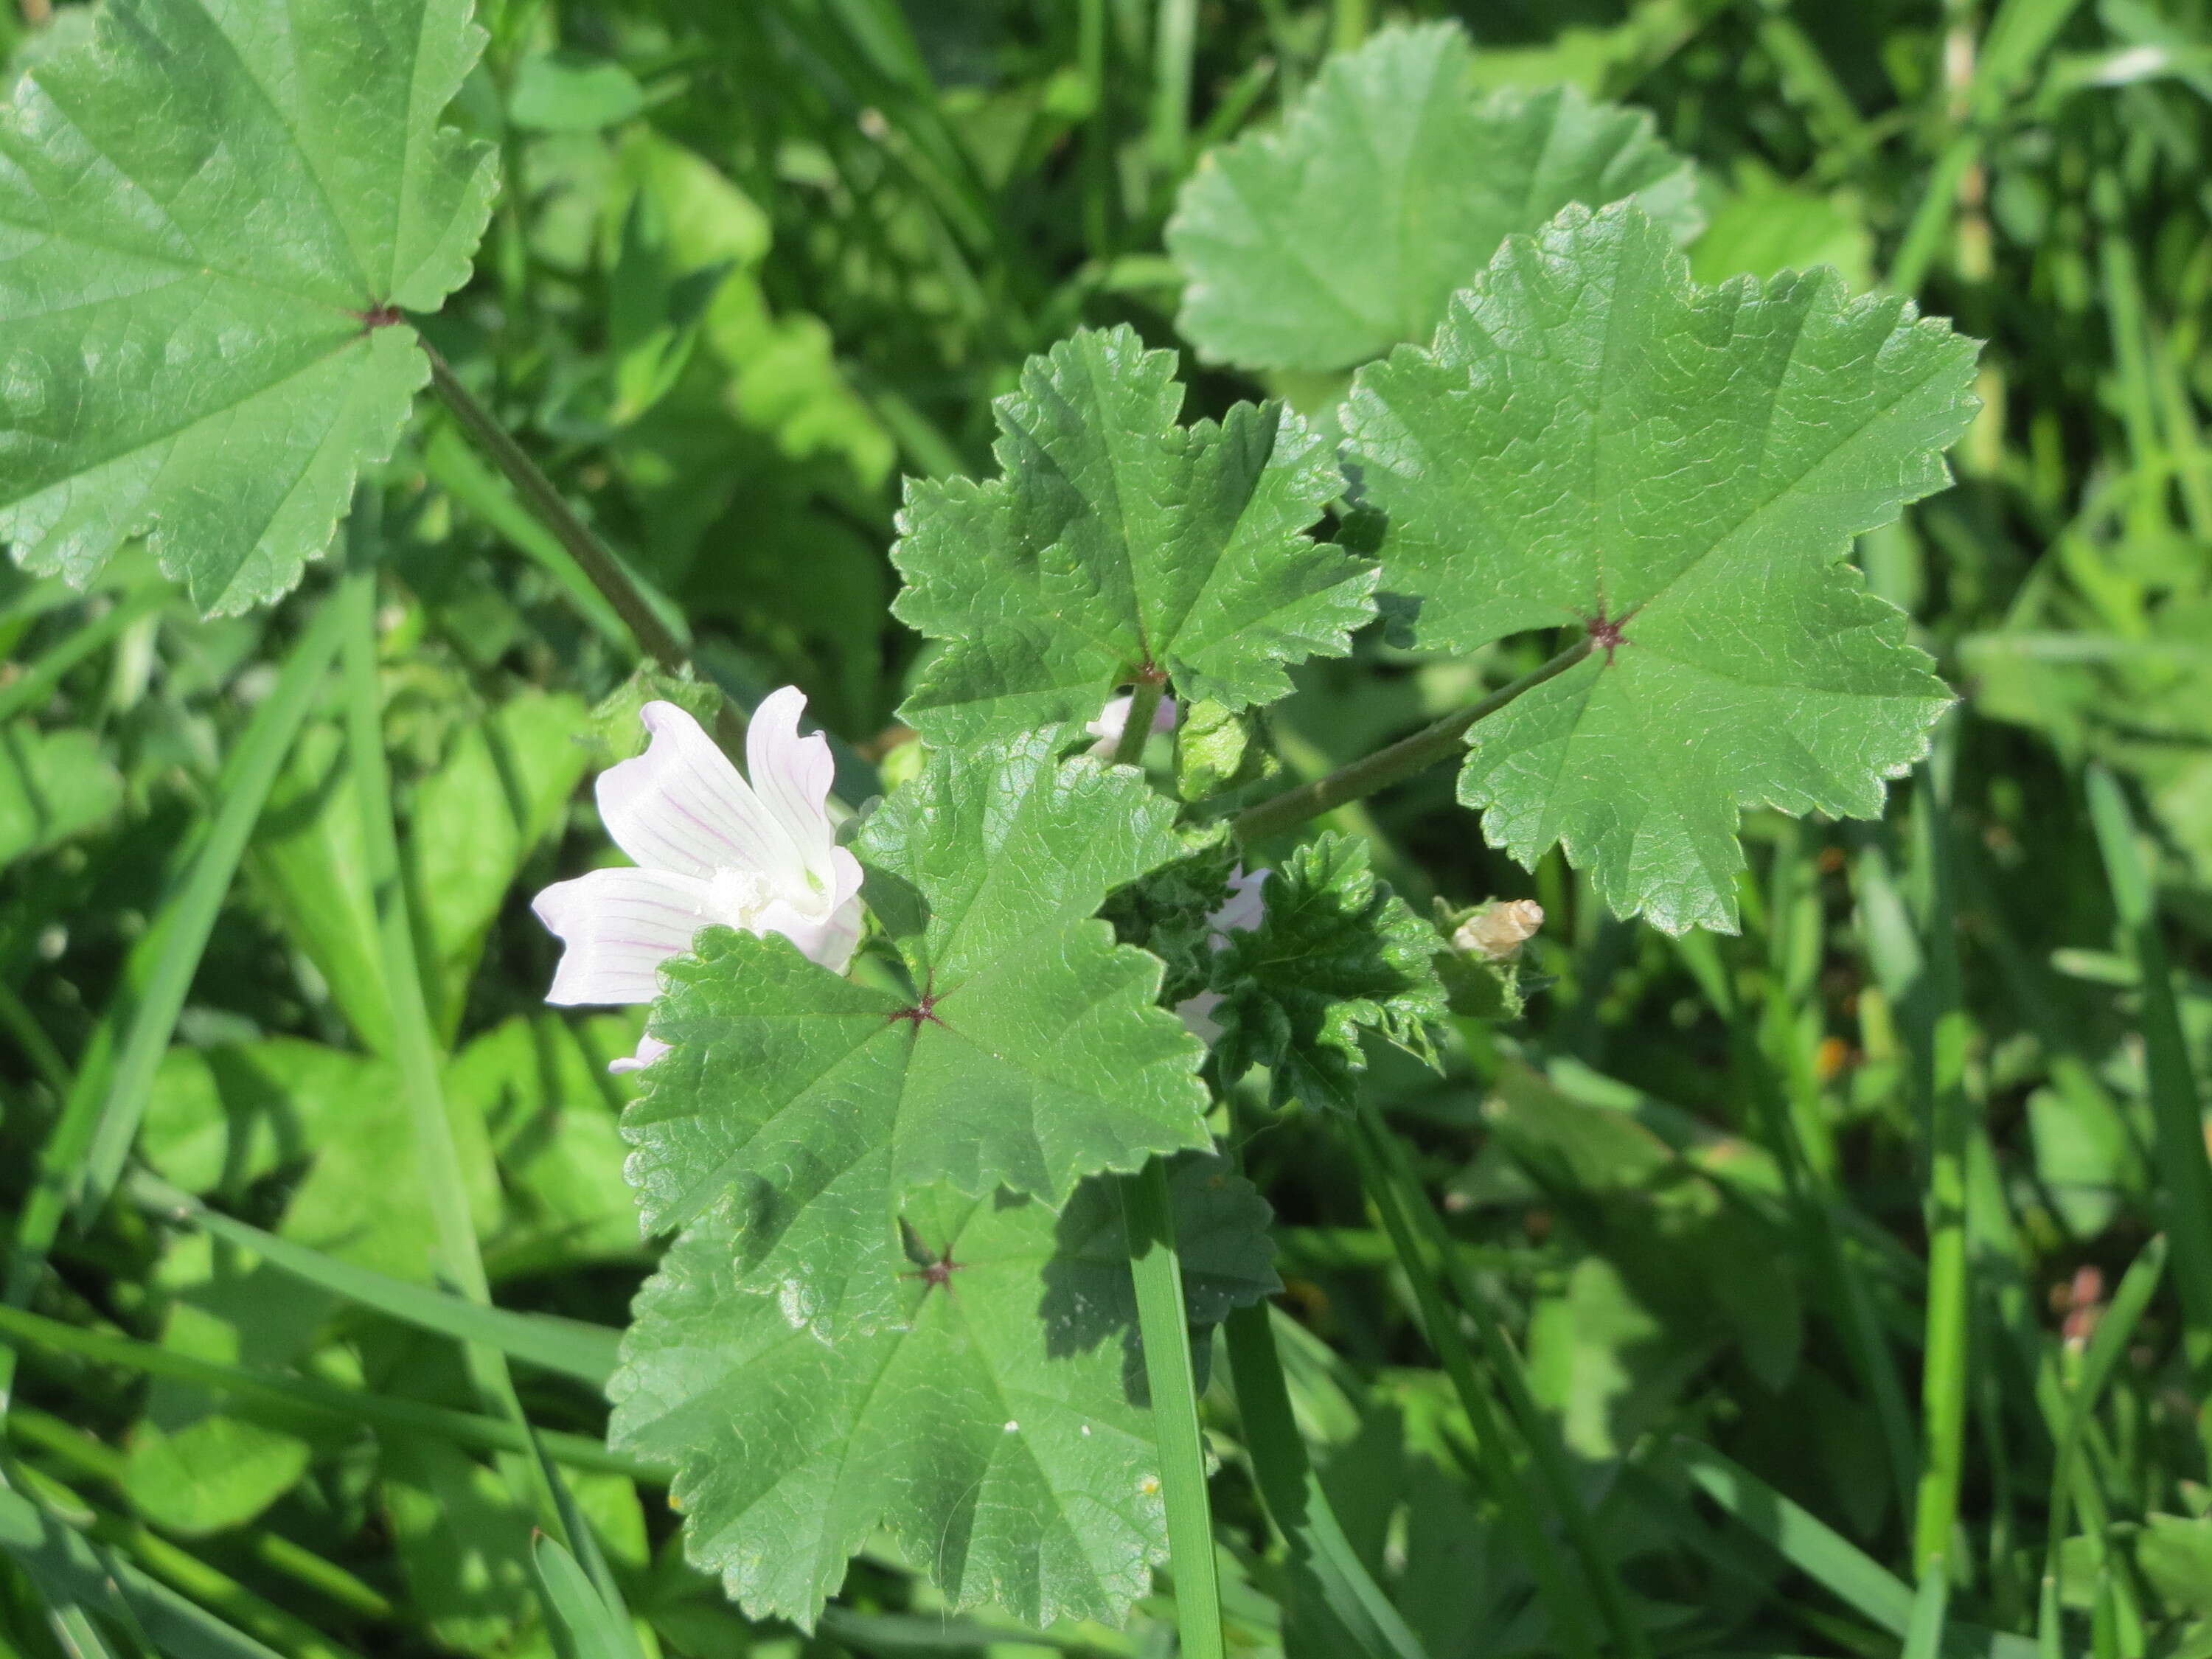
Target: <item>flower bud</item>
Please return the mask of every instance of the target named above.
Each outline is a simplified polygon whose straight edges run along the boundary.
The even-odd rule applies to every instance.
[[[1452,945],[1493,962],[1511,958],[1524,943],[1539,931],[1544,921],[1543,907],[1531,900],[1496,902],[1474,913],[1452,933]]]

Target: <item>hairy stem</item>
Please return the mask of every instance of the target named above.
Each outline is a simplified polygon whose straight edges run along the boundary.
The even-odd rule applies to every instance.
[[[1203,1443],[1199,1419],[1188,1320],[1166,1164],[1154,1157],[1141,1172],[1122,1182],[1125,1221],[1139,1309],[1139,1328],[1159,1459],[1182,1659],[1223,1659],[1224,1650]]]
[[[1237,838],[1248,843],[1285,831],[1346,803],[1364,798],[1462,752],[1465,732],[1479,721],[1496,713],[1522,695],[1580,663],[1593,650],[1594,641],[1586,635],[1528,674],[1470,706],[1444,716],[1413,734],[1327,775],[1249,807],[1231,822]]]
[[[1164,681],[1149,675],[1139,678],[1133,685],[1127,717],[1111,757],[1113,763],[1141,766],[1143,754],[1163,696]]]
[[[567,503],[556,488],[513,437],[456,375],[441,355],[425,340],[420,343],[431,365],[434,389],[471,437],[512,483],[529,509],[555,536],[633,635],[642,652],[670,672],[683,672],[692,666],[688,647],[659,616],[618,557]],[[743,713],[725,694],[716,717],[716,736],[734,754],[742,749],[745,721]]]

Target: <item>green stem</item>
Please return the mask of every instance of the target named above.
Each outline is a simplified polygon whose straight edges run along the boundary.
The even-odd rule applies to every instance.
[[[40,1077],[59,1099],[66,1100],[74,1090],[74,1075],[68,1062],[14,988],[0,981],[0,1025],[16,1043]]]
[[[1286,830],[1352,800],[1364,798],[1462,752],[1465,732],[1479,721],[1499,711],[1522,695],[1582,662],[1594,647],[1587,635],[1528,674],[1466,708],[1447,714],[1413,734],[1323,777],[1249,807],[1231,822],[1237,838],[1249,843]]]
[[[1164,681],[1149,675],[1139,678],[1133,688],[1127,715],[1111,756],[1113,764],[1139,766],[1164,693]]]
[[[1363,1101],[1361,1114],[1403,1209],[1423,1235],[1455,1298],[1473,1325],[1488,1370],[1502,1388],[1509,1407],[1531,1452],[1547,1497],[1565,1526],[1618,1651],[1636,1659],[1650,1654],[1649,1644],[1628,1603],[1626,1592],[1597,1535],[1594,1519],[1580,1492],[1568,1452],[1552,1419],[1537,1401],[1521,1359],[1419,1180],[1406,1149],[1372,1104]]]
[[[1511,1453],[1504,1425],[1478,1376],[1457,1320],[1445,1302],[1436,1273],[1418,1243],[1401,1209],[1370,1120],[1364,1115],[1355,1120],[1346,1138],[1353,1152],[1363,1187],[1389,1236],[1412,1287],[1431,1347],[1442,1361],[1471,1427],[1485,1476],[1552,1621],[1554,1637],[1563,1650],[1578,1659],[1595,1659],[1597,1649],[1583,1619],[1583,1609],[1556,1541],[1545,1528]]]
[[[1112,124],[1107,83],[1108,21],[1105,0],[1079,0],[1078,29],[1079,69],[1091,101],[1082,149],[1085,234],[1089,255],[1095,260],[1108,260],[1113,251],[1112,203],[1114,155]]]
[[[647,654],[669,672],[685,672],[692,665],[689,648],[661,617],[614,551],[577,515],[529,455],[465,386],[443,357],[426,339],[420,343],[431,366],[434,389],[464,428],[512,483],[526,506],[555,536]],[[726,750],[741,752],[745,720],[741,710],[725,695],[718,712],[717,735]]]
[[[441,1062],[427,1005],[404,885],[385,749],[375,621],[380,496],[366,489],[360,492],[347,530],[353,559],[334,603],[347,619],[343,657],[349,762],[361,816],[364,860],[376,904],[379,960],[392,1024],[393,1053],[431,1217],[434,1267],[469,1302],[491,1305],[465,1180],[444,1093]],[[483,1410],[527,1431],[527,1425],[501,1350],[474,1340],[462,1347],[466,1367]],[[517,1498],[545,1516],[550,1506],[527,1459],[503,1457],[502,1472]]]
[[[1327,1492],[1313,1470],[1297,1430],[1273,1334],[1271,1309],[1264,1304],[1237,1309],[1224,1323],[1226,1347],[1247,1445],[1259,1489],[1269,1518],[1285,1540],[1294,1568],[1310,1574],[1315,1589],[1369,1659],[1428,1659],[1420,1641],[1367,1571],[1341,1527]]]
[[[1926,903],[1921,926],[1927,949],[1913,1046],[1929,1143],[1927,1200],[1928,1272],[1923,1392],[1923,1449],[1914,1522],[1914,1565],[1922,1580],[1942,1573],[1960,1502],[1971,1359],[1967,1164],[1972,1125],[1964,1083],[1969,1021],[1962,1006],[1948,843],[1952,733],[1938,733],[1936,755],[1922,768],[1913,821]]]
[[[1188,1324],[1165,1162],[1157,1157],[1122,1183],[1125,1220],[1137,1298],[1142,1344],[1161,1472],[1182,1659],[1224,1659],[1224,1649],[1202,1436],[1198,1413]]]
[[[1169,181],[1180,178],[1186,167],[1198,7],[1195,0],[1159,0],[1156,18],[1154,85],[1149,140],[1155,172]]]

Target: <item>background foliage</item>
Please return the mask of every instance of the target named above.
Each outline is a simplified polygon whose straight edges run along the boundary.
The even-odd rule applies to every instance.
[[[2212,1059],[2212,23],[2191,0],[1790,5],[1779,0],[1473,6],[1443,67],[1502,93],[1498,120],[1586,121],[1589,100],[1649,112],[1652,136],[1611,130],[1705,281],[1825,260],[1988,340],[1957,485],[1858,549],[1875,592],[1894,599],[1965,706],[1872,824],[1747,819],[1740,935],[1675,938],[1612,917],[1554,851],[1532,873],[1470,835],[1447,768],[1344,811],[1417,908],[1534,896],[1549,918],[1523,965],[1521,1019],[1455,1019],[1441,1078],[1370,1042],[1363,1082],[1411,1152],[1459,1263],[1522,1344],[1656,1650],[1886,1654],[1913,1632],[1923,1395],[1968,1417],[1953,1538],[1936,1540],[1953,1579],[1950,1642],[2022,1659],[2041,1595],[2067,1609],[2066,1644],[2098,1652],[2212,1654],[2212,1495],[2198,1410],[2212,1378],[2205,1218],[2173,1185]],[[21,1218],[61,1103],[118,1036],[112,1018],[160,993],[155,901],[257,765],[278,768],[167,1051],[148,1066],[141,1167],[91,1229],[62,1228],[57,1273],[14,1285],[9,1476],[82,1531],[42,1534],[40,1511],[0,1492],[0,1628],[15,1650],[233,1652],[224,1626],[292,1655],[549,1651],[514,1422],[484,1416],[457,1337],[486,1335],[636,1618],[641,1642],[681,1656],[969,1650],[1008,1639],[996,1614],[952,1619],[875,1537],[811,1637],[750,1623],[683,1565],[665,1486],[602,1444],[610,1332],[652,1252],[620,1172],[633,1013],[566,1018],[540,1006],[555,948],[526,899],[606,854],[576,786],[635,739],[588,714],[630,667],[619,629],[572,565],[441,410],[399,439],[384,480],[390,575],[366,703],[279,675],[332,645],[307,620],[341,579],[314,566],[299,598],[248,617],[202,620],[142,550],[126,548],[82,594],[9,573],[0,616],[0,1176]],[[1383,18],[1356,0],[604,0],[493,6],[454,118],[499,155],[489,235],[426,336],[694,629],[699,659],[747,698],[795,680],[839,745],[841,793],[878,793],[894,708],[913,684],[953,683],[957,660],[892,617],[900,476],[991,477],[992,398],[1078,325],[1183,349],[1184,420],[1216,417],[1258,386],[1323,410],[1377,343],[1255,378],[1192,347],[1207,339],[1166,250],[1176,189],[1212,146],[1269,121]],[[1352,1545],[1436,1659],[1572,1647],[1529,1597],[1531,1562],[1480,1474],[1484,1449],[1337,1141],[1294,1116],[1243,1148],[1275,1210],[1290,1399]],[[1536,665],[1510,647],[1431,661],[1384,623],[1345,661],[1297,669],[1271,736],[1295,773],[1314,775]],[[1254,1652],[1358,1652],[1261,1517],[1246,1449],[1261,1429],[1209,1394],[1213,1482],[1235,1637]],[[397,1080],[438,1066],[486,1270],[501,1310],[544,1317],[491,1330],[428,1291],[439,1178],[417,1157]],[[1923,1353],[1932,1243],[1971,1266],[1968,1354]],[[1123,1631],[1068,1623],[1032,1639],[1070,1652],[1154,1654],[1172,1640],[1164,1591]],[[394,1007],[375,897],[396,882],[423,969],[422,1010]],[[73,7],[0,15],[0,46],[47,53],[84,19]],[[346,759],[348,720],[379,720],[391,776]],[[403,825],[380,847],[362,802],[389,781]],[[368,1267],[426,1299],[364,1298]],[[1694,161],[1688,179],[1651,163],[1653,141]]]

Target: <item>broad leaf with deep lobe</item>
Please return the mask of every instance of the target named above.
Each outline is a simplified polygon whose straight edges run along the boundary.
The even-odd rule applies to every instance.
[[[1117,686],[1146,676],[1165,677],[1185,702],[1209,697],[1233,709],[1277,700],[1291,690],[1285,667],[1315,655],[1344,655],[1351,633],[1373,615],[1374,567],[1306,534],[1342,484],[1327,447],[1282,405],[1238,404],[1218,422],[1176,423],[1182,397],[1171,351],[1146,351],[1132,330],[1082,331],[1025,365],[1019,391],[998,400],[1000,479],[920,480],[910,483],[893,557],[909,585],[893,608],[913,628],[947,642],[901,711],[933,744],[969,743],[1097,715]]]
[[[492,152],[440,122],[482,46],[465,0],[106,0],[85,40],[38,56],[0,114],[0,537],[25,567],[87,581],[125,538],[143,535],[205,611],[236,613],[283,592],[330,541],[362,467],[387,457],[429,368],[399,311],[431,311],[466,279],[495,187]]]
[[[1668,234],[1631,205],[1595,214],[1571,208],[1535,238],[1512,239],[1425,349],[1406,348],[1361,371],[1346,408],[1347,434],[1391,527],[1383,553],[1389,586],[1419,599],[1418,641],[1462,653],[1522,629],[1571,628],[1592,641],[1587,658],[1473,727],[1459,799],[1485,812],[1485,835],[1527,864],[1560,843],[1618,914],[1642,913],[1666,930],[1735,927],[1738,811],[1747,804],[1863,817],[1880,813],[1884,783],[1917,759],[1949,695],[1895,608],[1872,596],[1845,558],[1852,538],[1948,483],[1942,453],[1971,421],[1976,344],[1895,296],[1851,298],[1832,270],[1695,286]]]
[[[855,1553],[881,1526],[959,1607],[994,1603],[1036,1625],[1068,1615],[1121,1622],[1166,1546],[1153,1434],[1134,1342],[1135,1304],[1119,1196],[1110,1177],[1080,1185],[1059,1216],[1035,1200],[963,1196],[940,1186],[912,1194],[903,1213],[911,1255],[884,1237],[872,1249],[850,1294],[892,1304],[895,1316],[866,1325],[848,1317],[835,1343],[791,1325],[773,1301],[749,1292],[741,1266],[744,1218],[733,1200],[711,1210],[679,1239],[640,1296],[614,1380],[611,1443],[674,1470],[671,1498],[684,1516],[686,1553],[756,1616],[781,1615],[810,1627]],[[1193,1323],[1206,1326],[1274,1291],[1264,1201],[1211,1157],[1180,1159],[1172,1182],[1188,1305]]]
[[[1205,357],[1257,369],[1346,370],[1404,343],[1426,339],[1443,315],[1448,297],[1481,271],[1507,234],[1534,231],[1571,202],[1595,207],[1631,198],[1685,238],[1700,226],[1692,166],[1657,140],[1649,113],[1590,102],[1572,85],[1480,97],[1469,89],[1470,45],[1456,23],[1382,29],[1359,51],[1334,58],[1279,128],[1251,134],[1212,154],[1184,185],[1165,239],[1188,279],[1177,326]]]
[[[1233,1080],[1255,1062],[1270,1066],[1273,1101],[1351,1109],[1356,1103],[1356,1073],[1364,1067],[1361,1036],[1369,1030],[1425,1058],[1432,1058],[1430,1029],[1449,1012],[1434,959],[1443,945],[1439,933],[1373,875],[1365,840],[1330,832],[1296,850],[1265,882],[1263,915],[1256,928],[1231,933],[1215,959],[1210,985],[1223,999],[1212,1015],[1224,1029],[1217,1046],[1224,1078]]]
[[[653,1227],[687,1224],[735,1191],[745,1283],[779,1297],[790,1322],[830,1328],[892,1316],[890,1287],[866,1268],[890,1237],[900,1195],[940,1181],[976,1197],[1002,1187],[1058,1204],[1085,1175],[1140,1168],[1149,1154],[1207,1145],[1200,1045],[1157,1000],[1163,969],[1156,957],[1115,942],[1097,912],[1109,891],[1182,854],[1171,807],[1129,769],[1055,757],[1059,732],[963,754],[945,750],[874,812],[854,847],[868,872],[868,900],[896,942],[913,988],[893,990],[847,980],[808,961],[784,939],[708,929],[693,956],[672,960],[649,1030],[673,1047],[643,1073],[644,1091],[625,1116],[630,1177]]]

